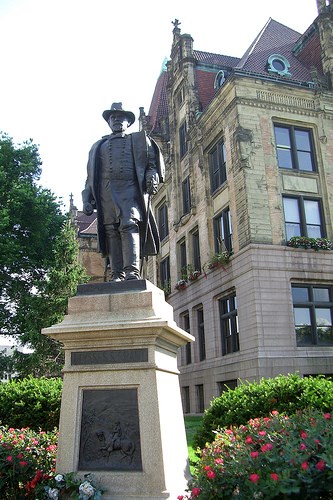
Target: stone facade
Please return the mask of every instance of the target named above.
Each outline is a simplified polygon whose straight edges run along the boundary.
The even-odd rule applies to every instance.
[[[333,375],[333,340],[332,325],[333,303],[333,251],[287,247],[289,231],[295,230],[302,236],[318,236],[333,239],[333,126],[332,85],[333,64],[330,57],[333,47],[332,29],[333,5],[318,3],[318,17],[304,35],[271,20],[241,59],[195,51],[191,36],[180,32],[179,22],[175,20],[170,60],[159,78],[148,115],[141,110],[141,123],[160,144],[167,166],[166,181],[154,198],[153,205],[163,236],[160,256],[149,260],[146,271],[148,279],[167,291],[168,301],[173,307],[177,324],[196,338],[196,343],[180,348],[179,363],[184,412],[201,413],[226,386],[233,387],[241,381],[252,381],[298,371],[303,376],[311,374]],[[214,253],[224,250],[231,251],[230,262],[211,270],[208,264]],[[299,141],[289,145],[276,139],[279,131]],[[188,279],[188,273],[200,265],[201,275],[194,282]],[[311,294],[306,301],[295,298],[299,291]],[[184,277],[187,282],[184,289],[175,289],[177,282]],[[299,212],[286,215],[289,201]],[[283,164],[285,157],[294,154],[293,165]],[[312,294],[325,294],[322,302]]]

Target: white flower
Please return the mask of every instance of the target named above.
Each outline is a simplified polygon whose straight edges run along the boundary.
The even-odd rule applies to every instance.
[[[48,496],[48,498],[54,500],[58,500],[59,496],[59,490],[55,488],[53,489],[49,488],[47,492]]]
[[[59,475],[56,475],[54,479],[55,479],[56,482],[63,482],[64,480],[64,478],[62,474],[57,474]]]
[[[79,492],[89,498],[94,496],[94,492],[95,492],[94,488],[88,481],[84,481],[80,486],[79,488]]]

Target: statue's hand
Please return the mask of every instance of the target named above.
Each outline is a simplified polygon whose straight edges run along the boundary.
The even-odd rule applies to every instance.
[[[154,174],[146,176],[146,190],[149,195],[153,195],[157,192],[158,188],[159,180],[158,174],[154,173]]]
[[[84,214],[88,216],[92,214],[93,212],[93,207],[91,203],[87,202],[83,204],[83,210]]]

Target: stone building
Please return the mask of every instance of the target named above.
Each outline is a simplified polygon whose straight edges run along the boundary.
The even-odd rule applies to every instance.
[[[191,35],[181,33],[179,21],[175,19],[170,60],[158,79],[148,115],[140,108],[140,123],[161,146],[167,166],[166,181],[152,200],[162,239],[161,254],[147,261],[147,277],[165,290],[179,325],[196,337],[196,342],[182,348],[179,357],[180,379],[185,413],[201,413],[226,387],[235,387],[239,382],[295,372],[303,376],[311,374],[333,375],[333,255],[329,242],[333,237],[333,0],[317,0],[318,16],[303,35],[270,18],[241,59],[194,49]]]

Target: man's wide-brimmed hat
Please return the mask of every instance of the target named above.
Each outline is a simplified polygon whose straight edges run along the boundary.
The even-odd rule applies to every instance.
[[[128,127],[129,126],[133,124],[135,120],[135,116],[132,112],[123,110],[121,101],[117,103],[113,103],[110,110],[105,110],[102,114],[103,118],[108,122],[111,115],[116,113],[120,113],[124,115],[127,119],[129,123]]]

